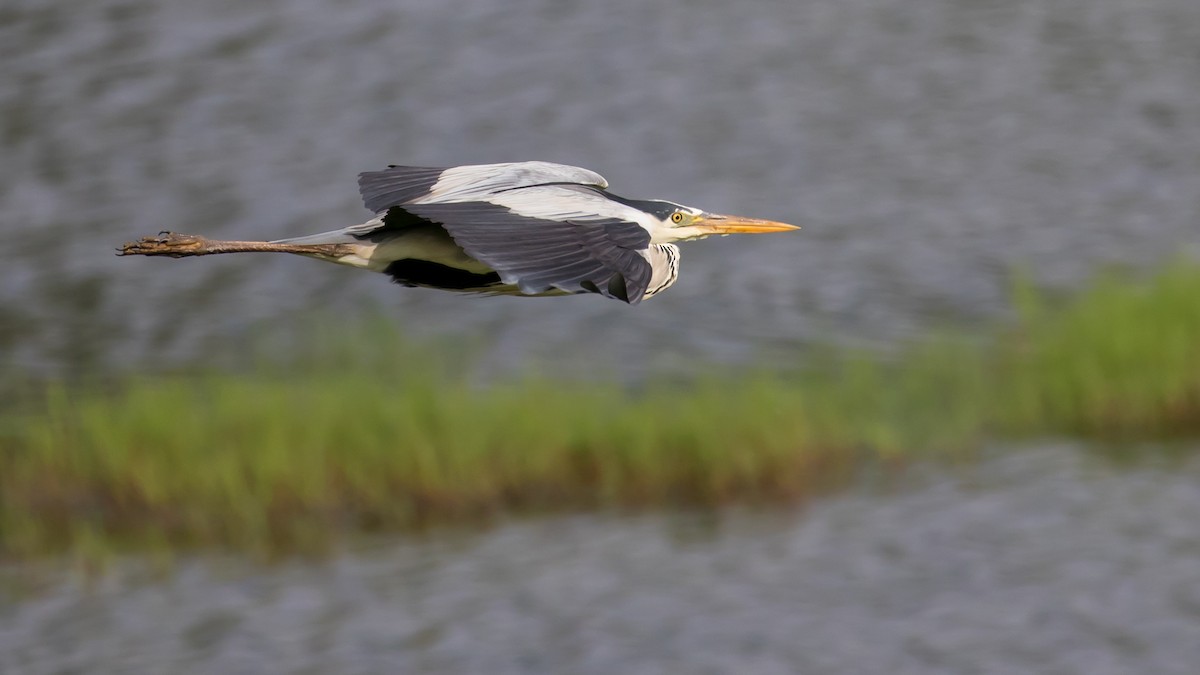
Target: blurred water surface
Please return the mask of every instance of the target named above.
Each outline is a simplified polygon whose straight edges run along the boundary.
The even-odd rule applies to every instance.
[[[1190,0],[771,0],[758,3],[499,0],[7,1],[0,19],[0,373],[236,361],[248,334],[296,332],[315,307],[337,325],[378,308],[417,336],[481,335],[484,370],[506,370],[534,360],[557,374],[632,377],[645,368],[682,372],[756,357],[793,361],[796,347],[817,339],[881,343],[940,324],[1003,317],[1009,270],[1022,265],[1043,285],[1068,289],[1105,264],[1150,267],[1178,250],[1200,247],[1200,4]],[[289,672],[1190,673],[1200,661],[1199,495],[1195,470],[1099,470],[1071,451],[1041,448],[983,465],[967,479],[941,476],[901,495],[857,494],[817,505],[805,515],[724,514],[713,521],[674,516],[566,518],[515,524],[487,532],[391,542],[325,563],[262,568],[192,560],[163,582],[121,567],[89,592],[54,571],[31,593],[27,579],[5,583],[0,610],[0,672]],[[637,309],[593,297],[554,299],[468,298],[391,286],[383,277],[281,256],[165,260],[117,259],[111,249],[124,240],[165,229],[234,238],[277,238],[362,221],[354,175],[390,163],[444,165],[526,159],[571,162],[601,171],[619,195],[668,198],[704,208],[795,222],[802,233],[686,244],[680,284]]]
[[[971,321],[1004,311],[1008,270],[1020,264],[1047,286],[1071,286],[1101,264],[1149,265],[1200,237],[1200,8],[1193,0],[778,0],[755,3],[546,0],[189,1],[96,0],[85,3],[14,0],[0,11],[0,353],[11,367],[49,371],[128,363],[226,362],[249,331],[295,331],[297,315],[315,306],[337,321],[352,321],[371,303],[418,335],[481,334],[487,346],[486,368],[538,359],[563,372],[631,374],[644,367],[687,371],[693,364],[761,356],[790,359],[795,346],[816,338],[882,342],[939,321]],[[682,281],[671,292],[637,309],[593,297],[546,300],[475,298],[393,287],[382,277],[280,256],[172,260],[116,259],[111,249],[124,240],[166,229],[235,238],[278,238],[362,221],[354,175],[390,163],[443,165],[545,158],[602,171],[619,195],[664,197],[705,208],[796,222],[806,229],[793,235],[708,241],[686,246]]]
[[[813,506],[801,517],[782,514],[584,516],[513,523],[486,533],[440,533],[425,540],[390,540],[327,563],[289,563],[269,569],[214,558],[186,559],[166,581],[123,563],[91,589],[60,572],[40,572],[42,590],[30,590],[20,574],[0,574],[0,640],[0,671],[18,673],[108,672],[135,673],[546,673],[933,674],[1192,675],[1200,662],[1199,469],[1194,465],[1118,469],[1086,459],[1076,448],[1048,446],[1024,451],[1007,449],[995,459],[955,475],[923,473],[887,490],[867,486]]]

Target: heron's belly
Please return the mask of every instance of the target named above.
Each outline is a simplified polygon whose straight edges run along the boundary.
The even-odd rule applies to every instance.
[[[503,283],[499,274],[489,266],[469,256],[441,227],[431,225],[380,234],[372,239],[354,244],[354,252],[335,261],[339,263],[387,274],[397,283],[408,286],[426,287],[452,291],[525,296],[516,285]],[[556,288],[535,295],[542,296],[559,296],[569,294]]]
[[[485,274],[493,271],[490,267],[466,254],[441,227],[431,225],[423,227],[414,227],[399,231],[387,232],[344,244],[350,248],[351,253],[334,258],[319,256],[337,263],[378,272],[385,272],[389,266],[398,261],[413,260],[453,267],[473,273]]]

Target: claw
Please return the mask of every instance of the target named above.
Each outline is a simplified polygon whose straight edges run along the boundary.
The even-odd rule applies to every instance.
[[[203,249],[206,241],[203,237],[177,234],[162,230],[157,236],[147,236],[133,242],[127,242],[117,249],[118,256],[135,255],[182,257],[199,254]]]

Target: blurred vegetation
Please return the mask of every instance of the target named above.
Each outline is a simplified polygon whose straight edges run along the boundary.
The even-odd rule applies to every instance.
[[[66,550],[89,555],[125,545],[163,549],[210,544],[264,553],[320,548],[348,533],[398,529],[547,509],[789,502],[838,486],[869,460],[891,467],[916,459],[968,457],[983,439],[1052,436],[1136,439],[1200,434],[1200,266],[1180,262],[1143,281],[1104,277],[1067,303],[1050,303],[1019,281],[1014,288],[1018,320],[987,338],[932,337],[886,356],[824,349],[801,372],[716,374],[700,381],[644,388],[533,379],[483,386],[466,377],[462,349],[413,345],[382,323],[333,338],[315,338],[288,358],[266,358],[252,372],[133,375],[91,384],[31,383],[0,415],[0,554],[17,557]]]

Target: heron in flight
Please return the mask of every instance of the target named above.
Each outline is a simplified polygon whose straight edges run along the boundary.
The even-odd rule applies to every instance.
[[[715,214],[667,201],[626,199],[610,193],[605,178],[584,168],[537,161],[441,168],[395,166],[359,175],[359,188],[365,206],[376,215],[364,223],[314,235],[271,241],[226,241],[166,232],[122,245],[117,254],[180,257],[240,252],[274,252],[291,253],[388,274],[399,285],[467,292],[537,296],[592,293],[634,304],[663,291],[677,281],[680,250],[671,242],[738,233],[770,233],[799,229],[785,223]]]

